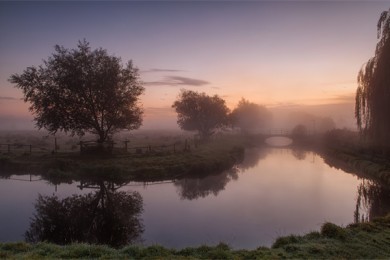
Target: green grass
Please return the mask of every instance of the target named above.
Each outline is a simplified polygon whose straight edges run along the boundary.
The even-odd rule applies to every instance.
[[[192,144],[191,149],[186,151],[179,149],[175,152],[171,150],[163,152],[154,152],[139,154],[122,153],[106,156],[91,156],[81,155],[77,153],[70,153],[30,155],[20,155],[4,154],[0,155],[0,172],[10,174],[26,174],[25,169],[29,168],[29,173],[34,173],[43,177],[54,183],[68,182],[74,180],[79,180],[87,178],[104,178],[116,182],[122,182],[134,180],[143,181],[155,181],[171,179],[191,175],[197,176],[217,173],[230,168],[243,159],[244,151],[244,147],[252,143],[254,143],[241,136],[227,136],[220,137],[207,143],[196,145]]]
[[[376,156],[371,156],[352,149],[338,149],[334,147],[319,153],[324,159],[326,163],[334,167],[341,169],[346,172],[356,175],[363,178],[368,178],[379,182],[386,186],[390,185],[390,159]]]
[[[17,259],[51,259],[55,258],[70,259],[78,258],[89,259],[203,259],[257,259],[306,258],[343,258],[347,259],[366,258],[390,258],[390,216],[368,222],[353,224],[343,228],[331,223],[324,223],[320,232],[312,232],[302,236],[292,235],[278,238],[271,248],[262,247],[252,250],[233,250],[226,244],[221,243],[215,246],[202,246],[193,248],[175,249],[169,249],[158,245],[143,247],[130,245],[120,249],[115,249],[102,245],[74,244],[62,246],[46,243],[30,244],[22,242],[14,243],[0,243],[0,258]]]

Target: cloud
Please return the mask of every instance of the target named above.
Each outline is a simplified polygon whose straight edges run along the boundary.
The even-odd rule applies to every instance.
[[[153,69],[145,70],[141,71],[141,73],[152,73],[167,72],[184,72],[184,70],[171,69],[167,69],[151,68]]]
[[[269,105],[268,106],[268,107],[275,108],[293,108],[302,107],[303,105],[297,103],[291,102],[277,102],[277,103]]]
[[[160,115],[162,114],[167,115],[175,113],[175,109],[170,106],[165,106],[163,107],[149,107],[145,108],[145,112],[148,114]]]
[[[0,96],[0,100],[20,100],[18,98],[5,96]]]
[[[353,93],[354,94],[339,95],[335,96],[330,100],[335,101],[339,103],[354,103],[355,101],[355,94]]]
[[[152,86],[161,86],[159,85],[166,86],[202,86],[210,83],[208,82],[203,80],[185,77],[175,76],[167,76],[161,81],[145,82],[145,85]]]
[[[357,83],[357,81],[355,80],[348,80],[350,81],[345,81],[329,82],[325,82],[321,84],[318,85],[322,86],[336,86],[345,87],[349,85],[356,85]]]

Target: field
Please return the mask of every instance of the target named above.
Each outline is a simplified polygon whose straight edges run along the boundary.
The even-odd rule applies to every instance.
[[[209,142],[203,143],[196,141],[190,135],[176,132],[143,132],[132,135],[126,151],[124,143],[119,140],[130,140],[125,136],[118,136],[114,142],[118,144],[114,148],[111,154],[80,154],[79,150],[74,148],[79,140],[62,136],[57,138],[57,151],[49,150],[54,137],[41,137],[34,135],[8,134],[2,139],[11,143],[16,143],[23,149],[22,144],[33,144],[33,147],[41,147],[37,150],[27,151],[2,151],[0,158],[0,169],[3,176],[8,174],[26,174],[26,167],[30,174],[42,175],[46,179],[57,182],[90,178],[106,178],[118,182],[134,180],[145,181],[153,181],[177,178],[188,175],[200,175],[216,173],[230,168],[242,159],[245,145],[253,144],[253,140],[247,140],[243,136],[229,135],[219,135]]]

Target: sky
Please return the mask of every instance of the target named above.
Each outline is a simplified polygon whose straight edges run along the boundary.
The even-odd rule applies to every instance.
[[[278,110],[285,108],[305,108],[314,111],[321,110],[350,124],[353,120],[353,106],[357,74],[362,65],[373,55],[377,41],[376,25],[382,11],[390,10],[390,1],[26,1],[0,1],[0,116],[1,130],[33,126],[32,116],[23,100],[23,93],[8,81],[11,74],[20,73],[29,66],[38,66],[53,53],[56,44],[75,49],[79,40],[87,39],[93,48],[105,48],[109,54],[121,57],[124,64],[131,59],[140,70],[140,75],[145,87],[141,102],[145,112],[143,128],[166,128],[175,125],[176,115],[171,106],[181,89],[190,89],[212,95],[216,94],[225,99],[229,108],[233,109],[241,98]]]

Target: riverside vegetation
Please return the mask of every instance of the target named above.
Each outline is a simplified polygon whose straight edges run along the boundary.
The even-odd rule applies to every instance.
[[[165,248],[157,245],[148,247],[128,246],[121,249],[114,249],[106,246],[100,245],[74,244],[62,246],[46,243],[30,244],[22,242],[16,243],[4,243],[0,244],[0,258],[30,259],[34,258],[45,259],[60,258],[64,259],[79,258],[128,259],[154,259],[158,258],[181,259],[251,259],[272,258],[276,259],[285,258],[384,258],[390,256],[390,216],[376,219],[371,222],[351,224],[345,228],[340,227],[331,223],[326,223],[322,225],[320,232],[312,232],[302,236],[298,236],[292,235],[278,238],[273,245],[272,248],[260,247],[254,250],[232,250],[228,245],[221,243],[215,246],[202,246],[195,248],[186,248],[179,250]]]
[[[45,178],[61,181],[79,180],[85,178],[97,177],[119,182],[135,180],[138,181],[158,181],[183,177],[190,175],[205,175],[229,169],[243,159],[245,147],[252,145],[256,142],[254,138],[233,135],[221,136],[207,143],[195,144],[189,141],[185,150],[182,145],[178,145],[176,151],[171,150],[157,151],[149,151],[139,154],[121,152],[110,155],[81,155],[77,152],[64,152],[53,154],[49,153],[33,154],[14,154],[4,153],[0,155],[0,168],[2,175],[13,174],[26,174],[25,168],[29,169],[29,173],[43,176]],[[140,145],[150,144],[150,140],[145,141],[135,140]],[[161,138],[157,138],[152,144],[161,143]]]

